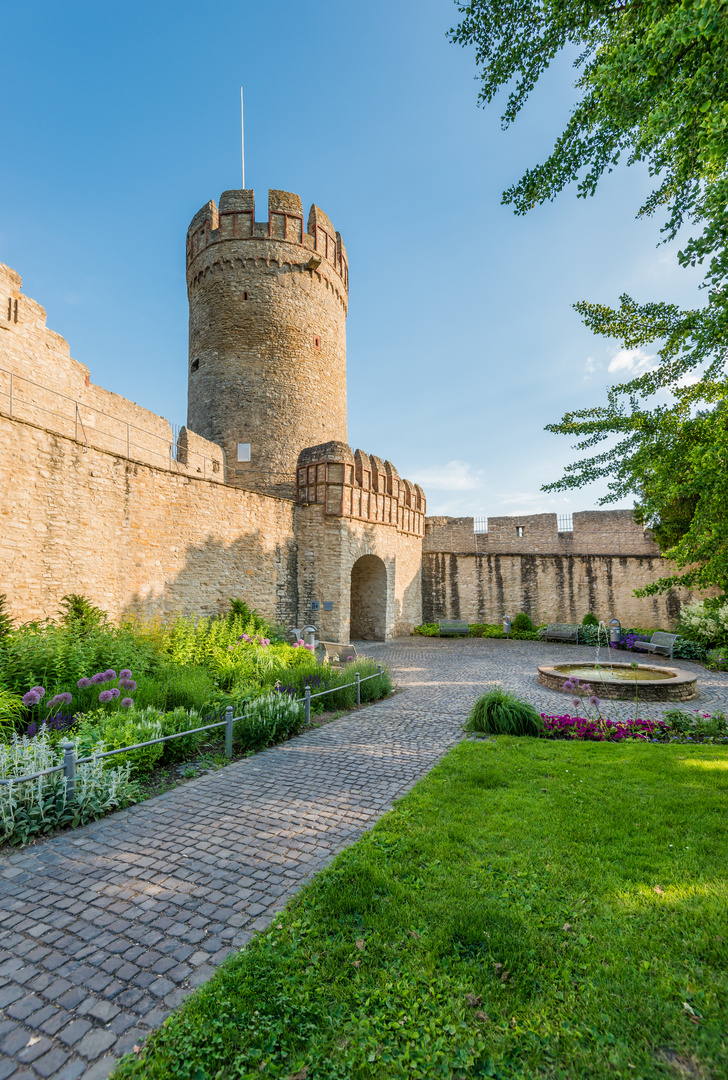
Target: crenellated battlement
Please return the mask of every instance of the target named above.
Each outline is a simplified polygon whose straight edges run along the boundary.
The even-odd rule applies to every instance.
[[[336,231],[327,215],[315,203],[311,206],[306,225],[300,196],[273,188],[268,191],[268,220],[260,222],[255,221],[255,195],[252,189],[223,191],[218,205],[211,199],[194,216],[187,232],[186,257],[188,271],[194,275],[194,265],[200,254],[215,245],[231,248],[254,248],[265,242],[294,245],[301,250],[286,260],[311,273],[322,273],[322,263],[335,271],[348,294],[348,260],[341,235]]]
[[[423,537],[426,508],[425,494],[420,486],[400,477],[396,469],[391,463],[357,449],[354,453],[346,443],[333,441],[304,449],[298,457],[296,499],[299,504],[322,504],[328,514],[392,525],[399,531]]]

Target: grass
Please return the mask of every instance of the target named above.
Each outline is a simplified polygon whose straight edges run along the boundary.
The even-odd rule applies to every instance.
[[[728,1074],[726,1034],[728,918],[726,795],[728,791],[728,750],[711,746],[554,742],[506,737],[462,743],[374,828],[314,880],[249,947],[232,958],[154,1034],[141,1054],[122,1060],[115,1078],[200,1080],[273,1077],[301,1080],[381,1080],[400,1077],[599,1078],[714,1078]]]

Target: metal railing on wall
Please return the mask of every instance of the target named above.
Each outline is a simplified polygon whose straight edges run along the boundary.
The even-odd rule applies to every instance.
[[[176,471],[195,472],[206,478],[213,478],[220,468],[219,462],[193,451],[185,451],[186,461],[181,463],[177,439],[180,428],[171,426],[172,440],[124,419],[112,415],[94,406],[0,367],[0,411],[13,418],[28,421],[54,433],[74,440],[82,444],[85,453],[90,446],[119,456]]]
[[[233,747],[233,725],[238,721],[245,719],[246,713],[234,718],[232,706],[227,706],[224,720],[136,744],[132,744],[112,750],[96,753],[81,759],[77,759],[74,744],[70,742],[63,742],[64,760],[62,764],[21,777],[0,778],[0,784],[5,785],[28,782],[59,772],[64,772],[67,797],[73,797],[75,790],[75,782],[77,766],[94,762],[120,754],[225,726],[225,756],[232,759]],[[310,688],[306,686],[303,698],[293,699],[298,703],[304,705],[304,723],[309,728],[311,721],[311,700],[354,686],[356,687],[356,705],[361,706],[361,684],[373,678],[381,678],[383,667],[379,664],[377,673],[362,678],[357,671],[354,681],[312,694]]]

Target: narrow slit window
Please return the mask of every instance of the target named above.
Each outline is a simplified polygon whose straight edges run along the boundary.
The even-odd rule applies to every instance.
[[[251,458],[251,443],[237,443],[237,462],[250,462]]]
[[[200,362],[199,358],[197,358],[192,361],[191,366],[191,370],[192,372],[196,372],[199,368],[200,364]]]
[[[321,340],[320,336],[314,334],[313,343],[315,349],[320,349],[321,347]]]
[[[8,298],[8,302],[7,321],[12,321],[12,298]]]
[[[517,526],[516,529],[517,535],[518,537],[522,537],[524,536],[525,532],[524,526]]]
[[[249,293],[247,291],[243,291],[242,297],[244,301],[248,301],[249,297]]]

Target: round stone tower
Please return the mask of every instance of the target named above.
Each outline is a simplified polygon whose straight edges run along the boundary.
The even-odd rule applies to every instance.
[[[194,216],[187,235],[187,278],[190,310],[189,335],[188,428],[224,447],[229,482],[286,497],[295,497],[296,462],[301,449],[333,440],[347,442],[345,324],[348,300],[348,265],[343,242],[325,214],[312,205],[305,230],[300,197],[288,192],[269,190],[268,221],[256,222],[253,190],[235,190],[222,193],[218,207],[212,200]]]

